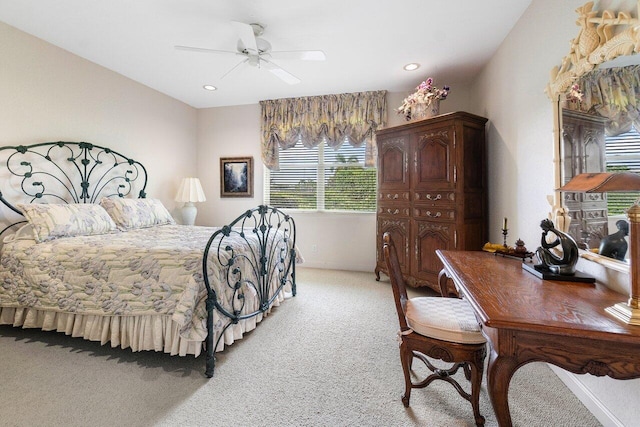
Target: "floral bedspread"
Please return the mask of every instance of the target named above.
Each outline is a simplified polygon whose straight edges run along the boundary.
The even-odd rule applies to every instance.
[[[63,238],[41,243],[27,240],[17,240],[4,245],[0,261],[0,307],[27,307],[80,314],[109,315],[170,315],[181,327],[181,336],[187,339],[201,341],[206,337],[206,291],[202,276],[202,259],[204,246],[216,229],[208,227],[191,227],[176,225],[165,225],[154,227],[94,236]],[[221,298],[230,293],[228,286],[222,284],[223,274],[210,267],[209,283]],[[242,240],[238,239],[234,246],[248,246]],[[218,265],[210,252],[210,266]],[[255,305],[251,300],[252,295],[247,292],[248,305]]]

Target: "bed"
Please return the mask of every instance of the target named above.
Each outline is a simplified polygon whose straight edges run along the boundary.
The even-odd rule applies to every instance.
[[[146,197],[147,173],[142,164],[108,148],[82,142],[48,142],[26,146],[0,146],[0,239],[0,324],[59,331],[74,336],[136,351],[153,350],[181,356],[206,352],[206,377],[214,376],[215,354],[254,328],[273,308],[296,294],[295,267],[298,256],[295,246],[295,223],[292,217],[275,208],[262,205],[244,212],[228,225],[218,228],[177,225],[160,200]]]

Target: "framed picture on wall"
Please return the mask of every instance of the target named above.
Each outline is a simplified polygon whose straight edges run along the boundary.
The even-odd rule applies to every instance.
[[[253,197],[253,157],[234,157],[232,158],[221,158],[220,160],[221,192],[220,190],[221,197]]]

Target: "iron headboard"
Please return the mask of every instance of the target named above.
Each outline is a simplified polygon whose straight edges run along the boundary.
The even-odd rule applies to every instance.
[[[28,203],[49,200],[59,203],[96,203],[101,197],[125,197],[133,191],[135,182],[140,189],[137,197],[146,198],[147,172],[142,164],[111,149],[85,142],[65,142],[61,141],[39,143],[31,145],[7,146],[0,147],[0,156],[9,174],[0,178],[0,201],[15,213],[22,214],[15,205],[6,199],[7,185],[15,192],[17,183],[11,183],[12,178],[19,181],[20,196]]]

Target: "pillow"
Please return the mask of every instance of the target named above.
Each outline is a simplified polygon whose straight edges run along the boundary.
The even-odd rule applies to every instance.
[[[7,236],[3,239],[3,243],[9,243],[18,240],[27,240],[34,241],[34,235],[33,226],[29,223],[23,225],[14,233]]]
[[[103,234],[117,230],[116,225],[103,208],[96,204],[19,204],[17,205],[33,228],[33,236],[38,243],[62,237]]]
[[[114,198],[105,198],[101,200],[100,204],[109,214],[119,229],[126,230],[150,227],[158,225],[171,224],[175,224],[174,220],[168,211],[160,201],[156,199],[148,199],[144,198],[138,199]]]

